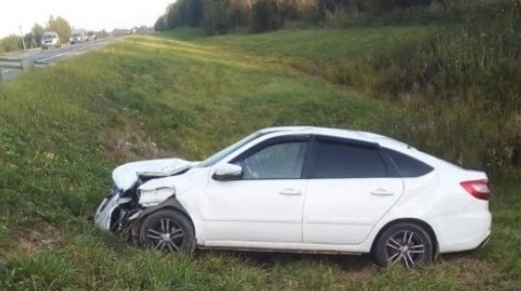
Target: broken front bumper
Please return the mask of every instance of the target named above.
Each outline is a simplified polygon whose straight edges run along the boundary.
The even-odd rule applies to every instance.
[[[102,230],[111,230],[111,225],[113,224],[112,217],[113,213],[119,205],[118,201],[120,198],[119,192],[113,191],[113,193],[105,198],[100,205],[97,210],[95,214],[94,219],[95,224],[99,226]]]
[[[115,232],[121,232],[125,230],[143,214],[143,209],[137,202],[137,198],[127,197],[129,193],[125,194],[115,186],[109,192],[108,196],[104,199],[98,208],[94,216],[94,223],[104,230],[109,230]]]

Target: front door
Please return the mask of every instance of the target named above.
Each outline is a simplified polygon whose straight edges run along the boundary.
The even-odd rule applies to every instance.
[[[238,242],[302,243],[302,213],[307,182],[302,177],[305,159],[309,141],[307,137],[298,137],[286,138],[276,138],[262,142],[246,151],[230,162],[241,166],[243,170],[242,179],[231,181],[218,181],[211,178],[201,205],[201,215],[204,220],[206,239],[210,241]]]

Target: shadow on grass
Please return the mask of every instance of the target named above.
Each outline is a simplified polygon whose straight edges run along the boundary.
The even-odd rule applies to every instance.
[[[215,250],[199,250],[195,253],[197,258],[204,258],[211,255],[234,258],[245,264],[250,264],[263,269],[270,270],[278,266],[287,266],[297,264],[301,264],[316,263],[329,265],[337,268],[345,273],[360,274],[366,273],[367,275],[376,271],[381,268],[374,264],[369,254],[356,255],[334,254],[313,254],[291,253],[267,252]],[[444,254],[436,259],[432,264],[419,269],[428,269],[447,266],[451,266],[457,268],[485,269],[489,267],[480,257],[481,250],[474,250],[472,251]]]
[[[268,252],[238,251],[216,250],[198,250],[195,257],[202,258],[211,255],[224,256],[236,258],[245,263],[248,263],[264,269],[270,269],[278,265],[286,265],[298,263],[326,263],[337,267],[343,271],[360,271],[369,267],[372,268],[376,268],[369,255],[354,255],[332,254],[312,254],[290,253]]]

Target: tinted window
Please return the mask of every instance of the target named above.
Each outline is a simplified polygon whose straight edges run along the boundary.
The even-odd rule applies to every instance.
[[[243,179],[295,179],[301,177],[307,146],[307,142],[284,142],[270,145],[234,163],[240,165],[243,169]]]
[[[406,155],[392,150],[386,149],[386,151],[389,155],[399,172],[402,177],[417,177],[422,176],[432,171],[433,168],[426,164]]]
[[[315,178],[360,178],[387,177],[387,171],[384,162],[377,149],[335,142],[323,141],[318,141],[318,149],[315,173]]]

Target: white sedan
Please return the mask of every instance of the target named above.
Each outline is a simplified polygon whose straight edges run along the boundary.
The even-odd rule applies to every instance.
[[[410,268],[431,262],[438,254],[476,249],[487,243],[491,230],[491,214],[487,206],[490,194],[486,173],[464,169],[417,150],[405,144],[387,137],[368,132],[312,127],[279,127],[260,130],[219,152],[202,162],[190,162],[179,159],[152,160],[124,164],[113,171],[113,186],[95,214],[95,222],[101,229],[128,233],[141,246],[172,252],[192,253],[196,248],[211,248],[264,251],[361,254],[370,253],[377,264],[383,266],[398,263]]]

